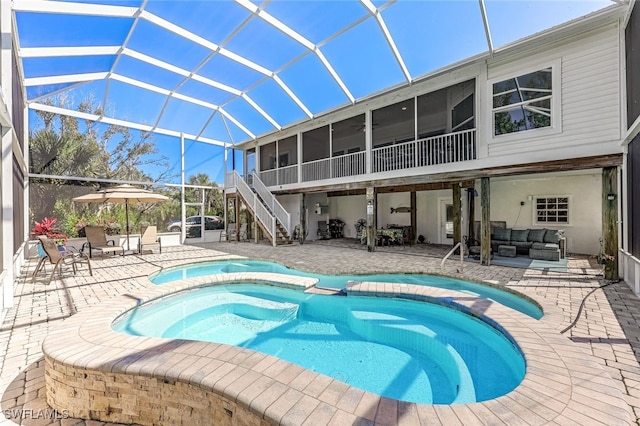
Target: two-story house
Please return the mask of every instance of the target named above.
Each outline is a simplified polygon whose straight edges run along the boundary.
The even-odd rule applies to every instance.
[[[407,86],[373,96],[355,104],[243,144],[246,176],[253,172],[291,216],[280,219],[289,233],[302,222],[311,240],[324,233],[322,228],[331,218],[344,221],[344,237],[356,237],[358,219],[368,220],[372,227],[382,228],[390,224],[411,227],[411,239],[440,244],[453,244],[472,231],[471,221],[505,221],[508,228],[543,228],[564,230],[568,252],[597,255],[610,224],[617,228],[618,215],[610,217],[620,200],[619,181],[625,150],[625,118],[621,107],[625,94],[624,9],[607,9],[519,41],[487,54],[451,65]],[[228,196],[235,196],[234,179],[230,178]]]

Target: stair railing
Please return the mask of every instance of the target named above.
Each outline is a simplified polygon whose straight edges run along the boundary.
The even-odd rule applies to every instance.
[[[251,189],[247,183],[234,170],[236,187],[237,190],[247,203],[251,205],[256,217],[262,224],[267,231],[271,236],[273,246],[276,246],[276,219],[262,202]]]
[[[461,273],[463,272],[464,264],[464,252],[462,244],[462,242],[458,242],[446,255],[442,260],[441,263],[441,273],[444,269],[444,265],[446,260],[454,253],[456,249],[460,248],[460,268],[458,272]]]
[[[291,222],[290,213],[286,211],[286,210],[266,186],[255,172],[253,174],[253,187],[265,204],[269,207],[279,223],[283,226],[288,236],[292,236],[291,227]]]

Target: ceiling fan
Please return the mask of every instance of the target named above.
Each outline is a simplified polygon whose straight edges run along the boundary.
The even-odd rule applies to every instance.
[[[357,128],[356,132],[364,131],[366,127],[366,123],[364,121],[362,124],[358,125],[352,125],[349,127],[353,128]],[[377,126],[380,124],[375,122],[373,123],[372,124],[372,128]]]

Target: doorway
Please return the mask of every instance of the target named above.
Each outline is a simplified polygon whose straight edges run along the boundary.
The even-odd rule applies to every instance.
[[[453,202],[451,198],[447,199],[440,199],[439,202],[439,233],[439,243],[449,245],[453,244],[453,233],[454,229],[453,220]]]
[[[245,171],[244,175],[246,183],[252,184],[252,175],[256,170],[256,153],[255,148],[251,148],[253,149],[248,150],[246,154],[246,162],[244,170]]]

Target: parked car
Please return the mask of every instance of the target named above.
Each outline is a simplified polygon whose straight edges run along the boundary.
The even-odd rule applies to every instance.
[[[209,230],[224,229],[224,219],[219,216],[204,216],[205,220],[205,230]],[[190,234],[190,229],[192,228],[200,231],[201,220],[201,216],[191,216],[186,218],[186,222],[187,234]],[[167,227],[168,231],[173,232],[181,232],[181,220],[176,220],[169,223]]]

